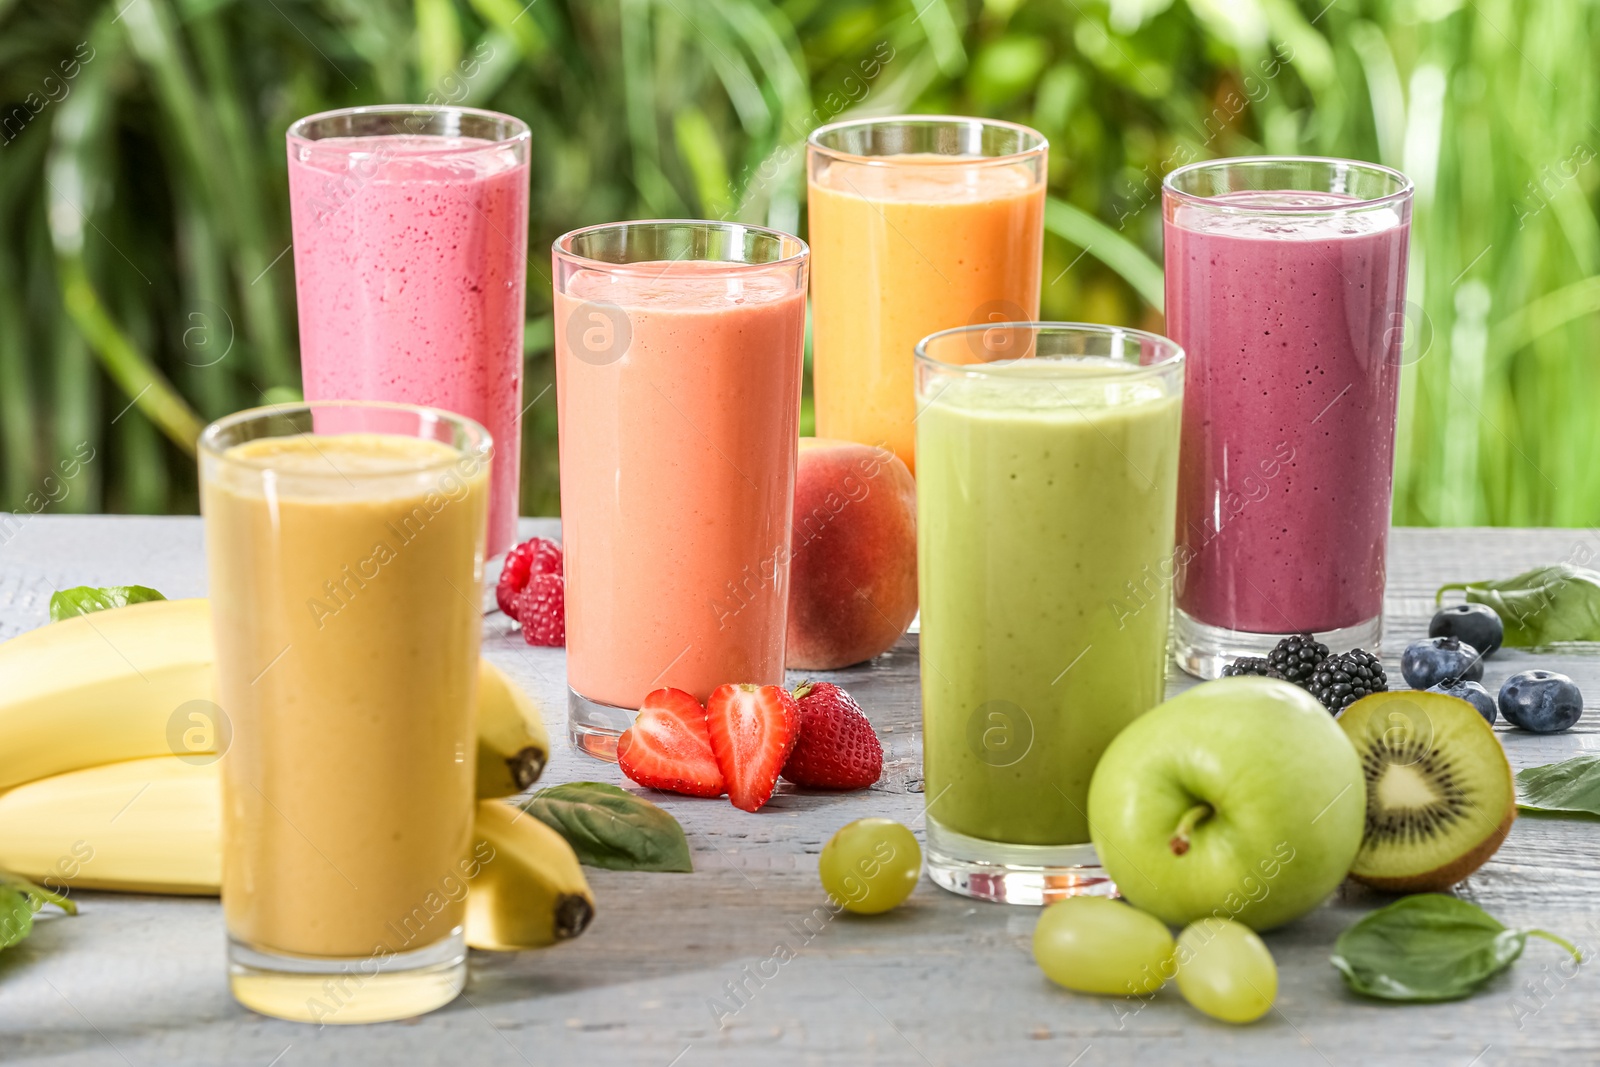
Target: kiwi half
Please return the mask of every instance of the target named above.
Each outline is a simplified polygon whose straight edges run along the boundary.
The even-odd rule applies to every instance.
[[[1514,779],[1502,746],[1482,716],[1466,701],[1439,693],[1392,691],[1373,694],[1351,704],[1337,720],[1361,758],[1367,786],[1366,824],[1363,843],[1349,875],[1357,881],[1392,892],[1442,891],[1473,873],[1493,854],[1506,837],[1516,816]]]

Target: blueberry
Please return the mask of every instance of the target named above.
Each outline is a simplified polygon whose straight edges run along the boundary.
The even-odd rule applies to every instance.
[[[1461,604],[1441,609],[1432,617],[1428,632],[1430,637],[1453,636],[1471,645],[1486,659],[1502,646],[1504,634],[1502,621],[1493,608],[1484,604]]]
[[[1425,690],[1447,679],[1479,681],[1483,674],[1482,660],[1475,647],[1455,637],[1430,637],[1406,646],[1401,658],[1402,675],[1412,689]]]
[[[1507,678],[1499,693],[1499,709],[1509,723],[1521,729],[1539,733],[1553,733],[1567,730],[1579,720],[1583,712],[1582,693],[1568,676],[1544,670],[1528,670]]]
[[[1453,679],[1448,679],[1430,687],[1427,691],[1440,693],[1466,701],[1474,707],[1491,726],[1497,720],[1497,708],[1495,698],[1478,682]]]

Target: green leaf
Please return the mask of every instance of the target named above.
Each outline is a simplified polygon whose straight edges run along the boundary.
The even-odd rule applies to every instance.
[[[524,810],[559,832],[572,846],[582,864],[607,869],[688,872],[693,870],[689,849],[682,828],[668,812],[614,785],[594,782],[573,782],[540,790],[522,804]]]
[[[1520,808],[1531,811],[1600,815],[1600,755],[1583,755],[1558,763],[1522,769],[1516,775]]]
[[[54,904],[67,914],[77,914],[77,905],[64,896],[39,886],[21,877],[0,870],[0,950],[14,946],[31,933],[34,914],[47,904]]]
[[[50,602],[50,619],[54,621],[144,602],[165,600],[164,595],[149,587],[132,585],[128,586],[104,587],[81,586],[53,592]]]
[[[1560,641],[1600,641],[1600,572],[1565,563],[1535,568],[1507,579],[1451,583],[1440,587],[1436,594],[1436,602],[1448,591],[1461,590],[1468,602],[1488,604],[1500,615],[1505,629],[1505,645],[1515,647],[1537,646]]]
[[[1581,962],[1581,956],[1570,943],[1546,931],[1509,929],[1471,903],[1444,894],[1421,894],[1406,897],[1366,916],[1339,935],[1331,961],[1353,991],[1370,997],[1397,1001],[1428,1002],[1461,999],[1471,994],[1520,957],[1529,935],[1541,937],[1562,946]]]

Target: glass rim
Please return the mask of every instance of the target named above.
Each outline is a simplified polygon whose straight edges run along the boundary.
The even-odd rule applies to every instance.
[[[1154,377],[1184,366],[1186,351],[1175,341],[1163,335],[1135,328],[1093,323],[1057,321],[1014,321],[967,325],[941,330],[923,337],[914,347],[914,357],[920,365],[943,372],[953,372],[975,377],[1007,376],[1005,371],[997,370],[989,363],[951,363],[928,354],[928,344],[944,338],[999,329],[1026,329],[1036,336],[1047,333],[1103,336],[1109,338],[1127,338],[1149,343],[1162,352],[1162,357],[1148,364],[1126,364],[1126,370],[1108,370],[1102,373],[1073,374],[1074,381],[1107,382],[1122,382],[1132,378]],[[1028,357],[1032,360],[1055,361],[1060,363],[1097,357],[1086,355]],[[1017,361],[999,361],[1011,366]]]
[[[1338,214],[1376,209],[1409,200],[1414,192],[1414,183],[1402,171],[1380,164],[1345,158],[1307,155],[1221,157],[1186,164],[1169,171],[1162,183],[1163,194],[1181,202],[1239,214],[1300,216]],[[1190,174],[1213,169],[1219,170],[1237,166],[1243,169],[1268,166],[1277,164],[1320,164],[1351,169],[1390,178],[1397,185],[1393,191],[1374,198],[1356,199],[1335,206],[1311,205],[1248,206],[1219,197],[1191,193],[1177,188],[1175,182]],[[1325,190],[1258,190],[1263,192],[1324,191]]]
[[[524,120],[502,112],[454,105],[384,104],[348,107],[328,110],[301,117],[290,124],[285,134],[287,142],[294,144],[314,145],[325,138],[309,136],[306,131],[315,123],[336,118],[367,115],[423,115],[434,116],[448,114],[462,115],[509,123],[512,129],[511,136],[495,139],[485,139],[482,145],[408,148],[401,155],[447,155],[469,153],[531,141],[531,129]],[[361,138],[393,135],[385,134],[340,135]]]
[[[893,162],[904,155],[864,155],[833,148],[821,143],[821,136],[845,129],[896,124],[931,126],[973,126],[1014,131],[1033,141],[1026,147],[1014,152],[992,156],[935,156],[916,160],[918,165],[941,166],[982,166],[1011,164],[1046,153],[1049,146],[1048,139],[1040,131],[1022,124],[1005,120],[971,116],[902,114],[840,120],[816,127],[807,138],[807,147],[834,160],[864,165],[879,166],[904,165]]]
[[[269,463],[260,463],[228,457],[225,452],[234,445],[220,445],[219,440],[223,433],[250,422],[321,409],[385,411],[413,414],[458,427],[466,433],[469,442],[464,446],[446,442],[457,453],[453,457],[402,471],[375,472],[370,475],[354,474],[355,479],[389,477],[399,474],[426,473],[453,467],[463,458],[492,459],[494,441],[484,425],[469,417],[435,407],[388,401],[358,400],[301,401],[246,408],[219,418],[206,425],[198,440],[198,451],[219,461],[262,472],[270,472],[275,468]],[[331,471],[295,471],[294,478],[352,478],[348,472]],[[280,434],[285,437],[298,435]]]
[[[765,262],[714,259],[685,261],[714,264],[720,268],[717,273],[736,274],[765,272],[794,266],[808,261],[810,250],[807,242],[795,235],[775,228],[723,220],[685,219],[642,219],[602,223],[576,228],[561,235],[552,242],[553,255],[580,268],[600,270],[615,273],[651,273],[644,267],[661,261],[640,261],[632,263],[621,263],[591,258],[573,250],[572,245],[578,239],[590,234],[633,227],[698,227],[721,230],[730,233],[738,231],[775,239],[788,253],[780,258]]]

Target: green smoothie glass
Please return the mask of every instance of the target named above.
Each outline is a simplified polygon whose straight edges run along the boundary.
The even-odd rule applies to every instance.
[[[1114,893],[1091,846],[1086,801],[1091,772],[1114,735],[1163,698],[1172,581],[1183,351],[1163,336],[1117,327],[1063,323],[1014,323],[957,328],[928,336],[916,348],[919,573],[927,859],[934,882],[956,893],[1000,902],[1039,905],[1068,895]]]

